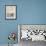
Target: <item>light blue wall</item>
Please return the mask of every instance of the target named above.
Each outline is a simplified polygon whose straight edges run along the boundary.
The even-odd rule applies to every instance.
[[[0,45],[2,43],[6,43],[7,44],[8,43],[8,39],[7,38],[9,33],[12,32],[16,32],[17,33],[18,32],[17,25],[20,24],[46,24],[46,0],[0,0]],[[15,20],[5,20],[5,5],[9,5],[7,4],[13,4],[17,6],[17,19]],[[17,40],[16,41],[17,43]]]

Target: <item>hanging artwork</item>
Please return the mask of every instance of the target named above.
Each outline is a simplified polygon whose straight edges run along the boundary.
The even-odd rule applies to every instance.
[[[6,14],[5,19],[9,19],[13,20],[16,19],[16,5],[6,5],[5,10],[5,16]]]
[[[19,38],[19,42],[20,42],[20,40],[32,40],[32,41],[46,41],[46,25],[37,25],[37,24],[36,25],[31,25],[31,24],[20,24],[20,25],[18,25],[18,38]],[[20,35],[19,34],[20,33]],[[20,36],[20,37],[19,37]]]

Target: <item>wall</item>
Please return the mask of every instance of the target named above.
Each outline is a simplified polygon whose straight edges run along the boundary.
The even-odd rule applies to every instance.
[[[8,43],[8,39],[7,38],[9,33],[12,32],[16,32],[17,33],[18,32],[17,25],[20,24],[46,24],[46,0],[0,0],[0,44],[7,44]],[[5,5],[9,5],[7,4],[15,4],[17,7],[17,19],[15,20],[5,20]],[[16,38],[16,42],[17,44],[17,40]]]

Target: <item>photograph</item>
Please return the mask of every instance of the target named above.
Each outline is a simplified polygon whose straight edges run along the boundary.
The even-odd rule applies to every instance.
[[[9,19],[8,20],[10,19],[12,20],[16,19],[16,5],[6,5],[5,8],[5,19]]]
[[[46,25],[33,24],[19,24],[18,27],[18,40],[20,44],[20,46],[27,46],[25,45],[31,46],[32,42],[34,45],[34,41],[36,43],[42,42],[46,42]]]

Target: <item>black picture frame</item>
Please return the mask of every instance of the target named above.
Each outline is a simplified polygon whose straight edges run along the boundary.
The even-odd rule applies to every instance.
[[[17,18],[17,6],[15,5],[5,5],[5,20],[16,20]],[[8,16],[7,13],[8,8],[7,8],[8,6],[10,10],[10,7],[13,7],[14,12],[13,10],[14,14],[13,12],[14,15],[12,15],[16,17],[10,17],[12,18],[8,17],[6,16]],[[14,9],[15,9],[15,10],[14,11]]]

